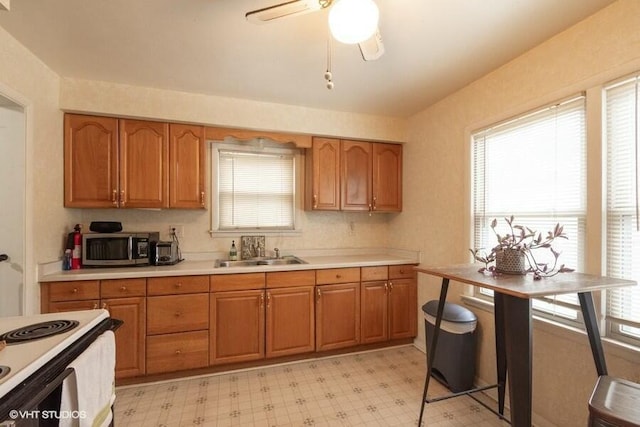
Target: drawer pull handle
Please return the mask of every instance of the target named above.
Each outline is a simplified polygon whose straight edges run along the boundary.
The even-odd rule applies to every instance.
[[[318,199],[317,194],[314,194],[313,197],[313,209],[317,209],[318,205]]]
[[[123,190],[121,190],[120,194],[120,198],[121,206],[124,207],[125,207],[126,202],[125,195],[125,191]]]
[[[336,278],[339,279],[343,278],[342,277],[340,274],[336,274]]]
[[[94,302],[93,305],[93,309],[98,309],[98,302]]]
[[[175,353],[176,355],[180,355],[182,353],[180,349],[176,350]]]
[[[112,191],[112,204],[117,207],[118,203],[117,198],[117,191],[118,190],[114,189]]]
[[[385,282],[384,287],[385,287],[385,291],[388,291],[388,284],[389,283]]]
[[[319,301],[321,296],[321,292],[320,288],[317,288],[317,301]]]
[[[200,195],[200,203],[202,207],[205,207],[205,193],[203,190]]]
[[[108,306],[106,302],[103,302],[102,307],[103,309],[108,310]]]
[[[400,269],[400,274],[405,274],[405,273],[404,269]]]
[[[393,289],[393,283],[391,282],[389,282],[389,287],[391,292]]]
[[[175,285],[175,289],[176,288],[178,289],[182,287],[182,283],[178,282],[180,283],[176,283]]]
[[[78,293],[78,289],[77,288],[73,288],[72,293]]]
[[[123,286],[119,289],[123,292],[127,291],[127,290],[126,286]]]
[[[176,312],[174,316],[177,318],[181,317],[182,315],[182,313],[180,312]]]

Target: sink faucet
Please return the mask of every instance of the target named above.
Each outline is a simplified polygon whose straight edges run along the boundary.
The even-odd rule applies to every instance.
[[[274,248],[275,256],[276,259],[280,259],[280,250],[278,248]]]

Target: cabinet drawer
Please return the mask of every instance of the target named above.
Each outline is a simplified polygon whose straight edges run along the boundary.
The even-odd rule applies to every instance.
[[[211,284],[211,292],[226,291],[245,290],[260,289],[265,287],[265,273],[249,273],[245,274],[223,274],[210,276]]]
[[[203,294],[178,295],[174,296],[156,296],[147,298],[147,335],[151,335],[208,329],[209,323],[209,293]]]
[[[208,366],[208,350],[209,346],[208,337],[208,331],[197,331],[147,337],[146,350],[146,368],[147,374],[153,374],[205,367]]]
[[[148,295],[152,296],[196,293],[209,292],[209,276],[176,276],[174,277],[160,277],[147,279],[147,287]]]
[[[361,267],[361,279],[363,282],[367,281],[371,281],[388,280],[388,266],[373,266],[371,267]]]
[[[101,298],[117,298],[124,297],[145,296],[146,292],[146,279],[118,279],[114,280],[104,280],[100,282],[100,286]]]
[[[301,271],[271,272],[266,274],[266,288],[275,288],[299,286],[315,286],[315,270],[303,270]]]
[[[99,282],[97,281],[82,281],[58,282],[50,283],[49,294],[49,300],[52,302],[64,301],[87,300],[100,299]]]
[[[404,265],[397,265],[389,266],[389,279],[408,278],[416,278],[416,273],[414,269],[414,265],[410,264]]]
[[[53,302],[48,305],[48,312],[61,312],[83,310],[88,310],[95,309],[99,308],[99,300],[83,300],[81,301],[73,301]]]
[[[360,282],[360,268],[355,267],[353,268],[343,268],[320,270],[316,270],[316,285],[329,284],[345,283],[356,282]]]

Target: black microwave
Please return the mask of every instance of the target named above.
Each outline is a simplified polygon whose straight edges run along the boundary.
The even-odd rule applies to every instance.
[[[82,267],[134,266],[143,265],[148,265],[152,262],[151,245],[159,240],[159,232],[119,232],[115,233],[88,233],[83,235],[82,254]]]

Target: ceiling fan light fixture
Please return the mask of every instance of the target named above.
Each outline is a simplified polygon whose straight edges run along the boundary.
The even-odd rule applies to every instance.
[[[379,15],[379,11],[377,5],[371,0],[337,0],[331,7],[329,14],[329,26],[332,34],[335,39],[346,44],[356,44],[364,41],[370,38],[377,30]]]

